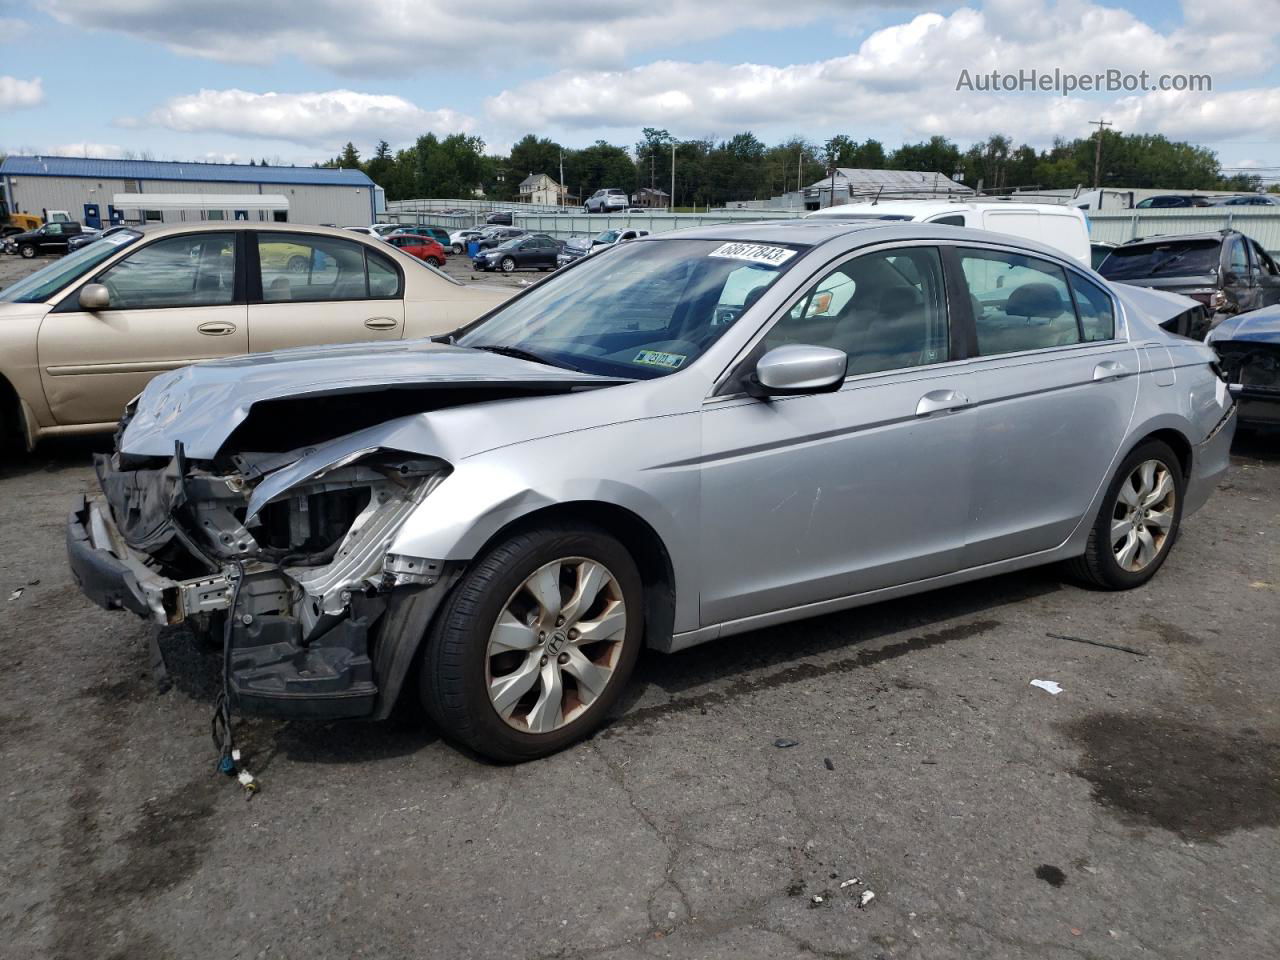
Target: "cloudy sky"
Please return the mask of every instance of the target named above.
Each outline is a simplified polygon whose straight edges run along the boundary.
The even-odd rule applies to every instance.
[[[1157,132],[1211,146],[1227,166],[1280,166],[1280,0],[968,0],[964,3],[867,0],[532,0],[484,4],[452,0],[0,0],[0,150],[101,155],[148,151],[161,159],[246,159],[264,156],[300,163],[331,157],[348,138],[366,151],[379,137],[404,146],[424,131],[477,133],[497,152],[530,130],[576,146],[602,138],[631,145],[643,126],[665,127],[678,137],[726,137],[748,128],[770,143],[797,133],[819,142],[836,133],[897,143],[941,133],[966,145],[996,131],[1039,146],[1090,132],[1087,121],[1104,116],[1126,132]],[[1056,69],[1081,74],[1109,71],[1211,75],[1212,92],[994,93],[956,89],[961,74]]]

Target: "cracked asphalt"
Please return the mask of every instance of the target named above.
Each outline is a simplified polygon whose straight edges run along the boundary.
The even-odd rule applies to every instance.
[[[1081,590],[1046,568],[749,634],[671,656],[645,654],[616,718],[594,739],[547,760],[510,768],[488,764],[443,742],[411,712],[385,724],[242,721],[238,738],[264,790],[250,802],[215,769],[209,724],[219,667],[176,628],[159,634],[174,686],[158,693],[148,659],[149,625],[92,607],[74,587],[64,561],[64,520],[72,497],[93,487],[88,455],[107,441],[58,441],[0,467],[0,955],[35,958],[348,957],[677,958],[1274,958],[1280,930],[1280,437],[1238,439],[1231,473],[1205,509],[1187,522],[1168,563],[1148,587],[1118,595]],[[1059,682],[1057,697],[1029,685],[1033,678]],[[1064,638],[1129,646],[1138,654]]]
[[[247,803],[235,783],[215,774],[209,724],[218,666],[175,628],[160,635],[175,687],[158,694],[149,665],[147,624],[92,607],[73,586],[63,560],[63,523],[71,496],[93,486],[87,457],[102,441],[54,442],[0,471],[0,654],[0,756],[5,774],[0,834],[0,952],[16,957],[388,957],[651,958],[1272,957],[1280,940],[1280,667],[1280,442],[1240,440],[1230,476],[1206,509],[1188,521],[1169,562],[1149,587],[1122,595],[1082,591],[1048,568],[754,633],[671,656],[645,655],[618,717],[593,740],[540,763],[497,767],[448,746],[411,715],[385,724],[244,721],[238,735],[264,791]],[[1130,646],[1146,656],[1046,636],[1050,633]],[[1061,683],[1057,697],[1028,685],[1036,677]]]

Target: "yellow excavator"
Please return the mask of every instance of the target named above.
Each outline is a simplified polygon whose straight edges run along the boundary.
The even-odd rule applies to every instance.
[[[36,229],[44,223],[43,219],[37,215],[26,213],[10,213],[6,200],[0,199],[0,238],[11,235],[28,232]]]

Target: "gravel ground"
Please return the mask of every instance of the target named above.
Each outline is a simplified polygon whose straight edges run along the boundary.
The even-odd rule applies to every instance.
[[[105,441],[54,442],[0,469],[0,760],[8,775],[0,794],[0,953],[16,957],[580,957],[1137,958],[1274,957],[1280,938],[1280,803],[1280,440],[1239,440],[1232,472],[1206,508],[1188,521],[1167,565],[1147,588],[1116,595],[1081,590],[1046,568],[745,635],[672,656],[645,655],[618,717],[595,739],[547,760],[516,767],[493,766],[451,747],[414,719],[378,724],[244,721],[239,736],[264,791],[248,803],[234,783],[215,774],[209,727],[218,663],[194,651],[180,629],[160,634],[175,688],[158,694],[148,662],[149,625],[90,606],[70,580],[62,544],[68,502],[94,485],[87,457]],[[1146,656],[1046,636],[1051,633],[1130,646]],[[1037,677],[1062,684],[1057,697],[1029,685]]]

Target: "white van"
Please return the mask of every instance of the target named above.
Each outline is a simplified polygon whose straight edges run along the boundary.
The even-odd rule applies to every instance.
[[[985,201],[913,200],[894,200],[854,203],[824,208],[807,215],[813,218],[875,219],[940,223],[986,230],[1034,240],[1061,250],[1089,267],[1091,263],[1091,251],[1087,221],[1083,211],[1075,207],[1054,204],[1009,202],[994,199]]]

